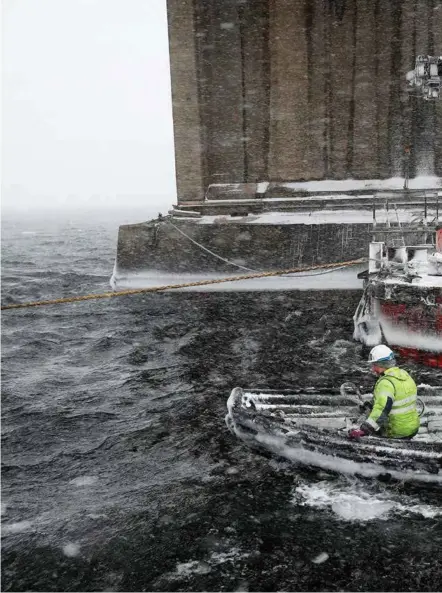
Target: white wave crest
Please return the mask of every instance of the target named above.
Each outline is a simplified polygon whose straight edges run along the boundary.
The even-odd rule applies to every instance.
[[[328,509],[341,519],[346,521],[367,522],[375,519],[386,520],[392,513],[420,515],[425,518],[433,518],[442,515],[442,507],[438,507],[422,504],[417,500],[402,496],[395,497],[385,492],[374,493],[366,489],[362,483],[356,483],[350,484],[340,482],[322,481],[317,483],[304,483],[297,486],[294,491],[293,498],[294,503],[320,509]]]

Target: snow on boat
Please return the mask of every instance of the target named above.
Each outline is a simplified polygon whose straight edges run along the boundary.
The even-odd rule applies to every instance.
[[[237,387],[233,389],[227,403],[226,423],[230,431],[250,446],[273,453],[297,463],[327,470],[371,477],[386,475],[391,479],[406,481],[418,481],[442,485],[442,387],[419,386],[418,394],[421,418],[421,429],[413,440],[398,440],[368,436],[357,441],[348,439],[347,432],[361,420],[360,403],[371,395],[365,395],[364,399],[354,391],[350,393],[345,384],[339,392],[328,389],[285,390],[281,391],[244,389]]]
[[[354,338],[369,346],[387,343],[400,355],[433,367],[442,368],[442,225],[439,216],[439,194],[435,198],[435,210],[431,212],[426,208],[422,218],[406,226],[402,225],[398,220],[396,224],[380,225],[374,224],[372,241],[369,247],[369,267],[367,272],[358,276],[364,276],[364,292],[354,317]]]

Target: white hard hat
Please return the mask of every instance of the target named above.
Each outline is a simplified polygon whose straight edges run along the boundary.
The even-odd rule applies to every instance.
[[[369,363],[373,363],[383,361],[393,360],[395,356],[393,351],[389,347],[385,345],[378,345],[373,348],[370,352],[368,360]]]

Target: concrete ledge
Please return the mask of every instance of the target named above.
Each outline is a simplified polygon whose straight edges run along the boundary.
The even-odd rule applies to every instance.
[[[198,211],[189,210],[183,209],[179,209],[174,207],[170,210],[167,212],[174,217],[196,218],[201,218],[202,214]]]
[[[294,212],[341,209],[377,209],[384,208],[386,203],[393,209],[395,205],[399,208],[414,208],[419,207],[423,210],[426,203],[428,208],[442,208],[442,189],[438,188],[427,189],[375,191],[367,194],[343,192],[329,192],[323,195],[315,193],[302,196],[280,197],[249,197],[244,195],[239,199],[235,193],[231,198],[221,199],[221,198],[190,201],[178,204],[178,209],[182,211],[192,211],[207,215],[234,215],[241,216],[271,211]]]

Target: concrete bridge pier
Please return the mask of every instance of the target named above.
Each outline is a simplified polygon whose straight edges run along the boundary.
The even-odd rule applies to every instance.
[[[404,173],[404,146],[411,143],[410,177],[424,173],[442,176],[442,105],[423,101],[407,94],[405,74],[413,66],[416,54],[442,54],[442,2],[434,0],[226,0],[167,0],[168,9],[177,182],[180,203],[202,198],[209,184],[353,178],[386,178]]]

